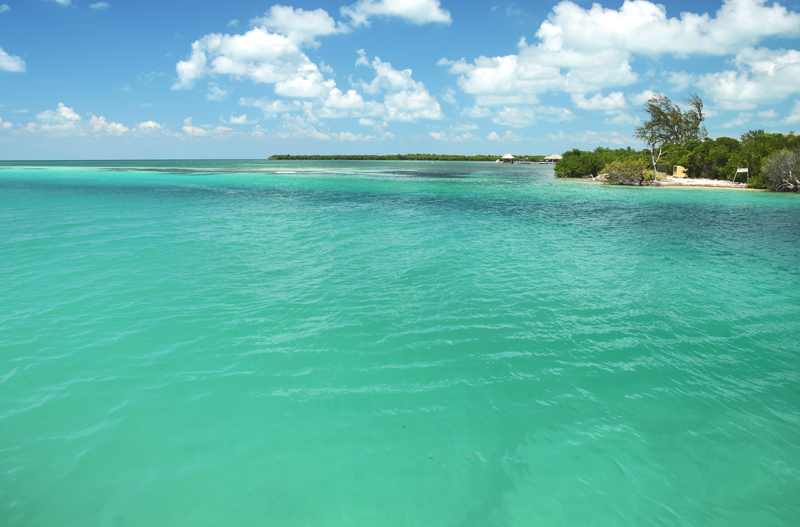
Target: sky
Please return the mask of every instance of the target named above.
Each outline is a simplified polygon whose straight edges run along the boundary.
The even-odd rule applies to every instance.
[[[800,0],[772,3],[758,0],[684,1],[659,4],[645,0],[611,1],[512,2],[465,0],[394,0],[290,1],[286,5],[252,0],[0,0],[0,159],[265,158],[273,154],[384,154],[403,153],[482,154],[548,154],[598,147],[644,147],[632,138],[644,101],[659,92],[679,104],[690,93],[697,93],[705,104],[709,136],[735,137],[753,128],[785,133],[800,129]]]

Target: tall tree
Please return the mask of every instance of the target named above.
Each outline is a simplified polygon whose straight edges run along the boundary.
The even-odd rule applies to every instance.
[[[690,94],[684,101],[690,109],[683,111],[664,94],[657,94],[650,98],[641,111],[649,114],[649,119],[642,122],[635,130],[634,137],[644,142],[650,152],[655,178],[657,174],[657,163],[666,152],[665,148],[668,143],[682,145],[691,140],[704,140],[707,136],[707,132],[702,123],[704,119],[702,99],[696,94]]]

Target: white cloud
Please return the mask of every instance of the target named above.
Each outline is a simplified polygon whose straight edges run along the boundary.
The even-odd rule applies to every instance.
[[[698,55],[718,56],[746,52],[747,48],[766,38],[777,37],[792,37],[800,35],[800,15],[777,4],[767,4],[767,0],[726,0],[715,16],[685,12],[678,17],[668,18],[665,7],[645,0],[625,0],[620,9],[607,9],[596,3],[587,10],[567,0],[556,4],[536,33],[537,42],[529,46],[524,38],[519,41],[517,54],[491,57],[481,56],[468,63],[463,59],[456,61],[441,59],[438,64],[448,66],[451,74],[458,75],[457,85],[466,93],[474,95],[476,104],[482,106],[536,104],[538,95],[548,92],[582,94],[634,84],[639,78],[631,66],[636,54],[654,57],[669,54],[682,58]],[[719,92],[732,82],[740,85],[748,83],[734,72],[726,72],[725,77],[707,79],[705,84]],[[683,72],[667,75],[672,84],[684,88],[695,79],[690,75]],[[755,98],[755,90],[744,90],[754,95],[739,96]],[[722,94],[714,93],[716,99],[723,100]],[[781,96],[795,92],[784,89]],[[751,61],[747,68],[757,68]]]
[[[673,87],[674,91],[684,91],[691,85],[696,82],[697,78],[696,75],[682,71],[680,72],[668,72],[666,75],[667,80]]]
[[[370,24],[370,19],[374,17],[397,17],[413,24],[420,25],[431,23],[450,24],[452,20],[449,11],[442,9],[439,0],[361,0],[350,6],[341,7],[341,14],[350,18],[355,26]]]
[[[367,126],[373,126],[377,123],[372,119],[366,118],[360,118],[358,121],[360,125]]]
[[[40,127],[43,131],[63,134],[77,129],[76,123],[82,119],[73,109],[66,106],[60,102],[55,110],[46,110],[39,113],[36,117],[40,122]],[[30,131],[34,130],[32,126]]]
[[[652,98],[657,95],[654,91],[648,89],[636,94],[629,94],[628,99],[631,103],[637,106],[643,105]]]
[[[464,132],[474,130],[476,130],[480,127],[474,123],[457,123],[449,127],[451,131]]]
[[[29,110],[27,109],[15,109],[17,110],[12,110],[11,113],[16,114],[22,114],[29,113]]]
[[[238,19],[232,19],[225,25],[228,27],[238,27],[238,26],[240,22]]]
[[[359,50],[359,59],[357,64],[370,65],[376,72],[374,79],[368,84],[361,81],[360,86],[366,93],[375,94],[385,91],[384,102],[385,111],[384,118],[388,120],[412,121],[418,118],[439,120],[444,117],[439,104],[435,97],[428,92],[423,83],[413,80],[411,69],[395,70],[390,63],[381,61],[379,57],[375,57],[371,64],[367,62],[366,55],[363,50]]]
[[[1,4],[0,7],[0,14],[6,13],[6,12],[10,11],[10,7],[6,4]]]
[[[449,135],[444,132],[437,131],[433,131],[428,134],[431,138],[440,141],[458,142],[471,141],[480,141],[481,138],[471,133],[467,132],[459,135],[455,134],[451,134]]]
[[[621,124],[630,125],[637,124],[641,121],[636,117],[628,114],[619,114],[611,118],[607,118],[604,122],[611,124]]]
[[[471,107],[463,109],[461,113],[466,116],[473,118],[484,118],[492,116],[492,112],[489,108],[481,107],[477,105]]]
[[[487,136],[487,140],[492,141],[520,141],[525,139],[515,134],[511,130],[507,130],[501,138],[497,133],[493,131]]]
[[[724,129],[725,128],[729,128],[741,126],[748,124],[751,120],[752,114],[750,113],[741,112],[738,117],[722,125]]]
[[[13,126],[13,124],[9,122],[4,122],[2,118],[0,118],[0,128],[1,128],[5,130],[11,129]]]
[[[26,66],[25,62],[18,56],[8,55],[0,46],[0,71],[17,72],[25,72]]]
[[[793,108],[787,117],[782,120],[782,122],[789,124],[793,123],[800,122],[800,99],[796,100]]]
[[[628,106],[622,91],[613,92],[604,98],[599,92],[587,100],[584,94],[572,94],[571,98],[576,107],[585,110],[599,110],[608,114],[620,112],[628,107]]]
[[[209,83],[208,88],[208,92],[206,96],[206,101],[220,101],[226,98],[229,93],[229,90],[220,87],[214,83]]]
[[[336,22],[324,9],[318,9],[311,11],[306,11],[300,8],[296,9],[290,6],[274,5],[264,17],[255,18],[251,21],[253,25],[260,26],[287,36],[293,42],[299,45],[304,43],[319,46],[314,37],[349,32],[349,27]]]
[[[257,27],[241,35],[232,35],[210,34],[193,43],[191,57],[187,60],[179,62],[176,66],[179,80],[173,85],[172,89],[183,89],[192,88],[197,80],[208,75],[228,75],[234,78],[247,78],[256,83],[275,84],[275,94],[291,97],[324,97],[335,84],[333,80],[325,80],[316,64],[312,63],[293,40],[286,36],[269,32],[266,28]]]
[[[457,105],[457,100],[455,96],[456,94],[455,90],[449,87],[447,87],[443,92],[441,96],[442,100],[450,104]]]
[[[532,124],[536,121],[536,114],[532,107],[503,107],[492,117],[492,121],[498,124],[515,127],[526,127]]]
[[[199,137],[206,137],[220,134],[227,131],[231,131],[232,129],[221,125],[212,129],[208,129],[200,127],[195,127],[192,122],[193,118],[189,117],[189,118],[184,119],[184,125],[182,128],[183,132],[190,136]]]
[[[134,127],[134,131],[149,132],[154,132],[163,130],[164,126],[154,121],[146,121],[140,123]]]
[[[768,119],[775,118],[778,116],[774,109],[768,109],[770,110],[762,111],[758,112],[757,115],[762,118]]]
[[[228,120],[228,124],[254,124],[258,121],[252,120],[248,120],[247,114],[243,114],[240,116],[236,116],[232,115]]]
[[[105,117],[101,116],[99,118],[93,115],[92,116],[89,122],[93,132],[102,132],[109,135],[121,135],[127,132],[129,129],[121,124],[113,122],[107,122]]]
[[[305,128],[298,128],[288,132],[281,132],[276,134],[279,138],[286,139],[311,138],[321,140],[330,140],[332,136],[319,131],[312,126]]]
[[[335,138],[342,141],[349,141],[353,142],[358,141],[370,141],[375,139],[375,136],[359,134],[354,134],[350,132],[344,132],[340,133],[336,133],[330,134]]]
[[[337,88],[332,88],[328,94],[327,98],[324,102],[324,106],[329,108],[347,110],[357,110],[365,107],[365,102],[361,95],[356,92],[355,90],[351,89],[344,93]]]
[[[102,1],[91,4],[90,4],[89,8],[97,10],[101,10],[109,8],[111,6],[106,2]]]
[[[701,75],[696,85],[704,89],[720,108],[746,110],[755,108],[757,104],[781,101],[791,95],[800,93],[800,52],[793,50],[771,50],[763,48],[755,49],[749,48],[736,55],[735,61],[736,71],[731,70]]]
[[[295,111],[301,109],[300,105],[296,100],[295,103],[297,104],[287,103],[285,101],[279,100],[272,101],[264,99],[240,98],[239,105],[244,106],[251,106],[261,109],[265,116],[273,116],[280,113]]]
[[[68,6],[71,5],[71,0],[50,0],[64,6]]]

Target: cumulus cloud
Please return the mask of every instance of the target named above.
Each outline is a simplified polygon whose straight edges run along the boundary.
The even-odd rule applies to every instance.
[[[787,117],[782,120],[782,122],[789,124],[793,123],[800,122],[800,100],[795,100],[794,106]]]
[[[109,135],[121,135],[127,132],[130,129],[119,123],[111,122],[107,122],[105,117],[101,116],[99,118],[93,115],[92,114],[89,124],[93,132],[102,132]]]
[[[110,6],[107,2],[101,1],[88,5],[92,9],[99,10],[103,10],[109,8]]]
[[[147,132],[155,132],[159,131],[164,130],[164,126],[156,122],[151,120],[152,121],[146,121],[140,123],[134,127],[134,131]]]
[[[343,141],[348,141],[352,142],[361,141],[370,141],[376,139],[375,136],[359,134],[354,134],[350,132],[344,132],[340,133],[335,133],[331,134],[333,138]]]
[[[444,117],[440,105],[434,96],[428,92],[423,83],[413,80],[411,69],[395,70],[390,63],[381,61],[379,57],[375,57],[371,63],[367,61],[366,56],[363,50],[358,50],[360,57],[357,64],[371,66],[375,71],[376,75],[370,83],[361,82],[360,85],[364,92],[374,94],[385,92],[384,101],[385,112],[384,118],[388,120],[412,121],[418,118],[439,120]]]
[[[604,98],[599,92],[587,100],[584,94],[572,94],[571,97],[574,105],[578,108],[586,110],[598,110],[607,113],[617,113],[627,108],[628,105],[622,92],[613,92]]]
[[[289,6],[274,5],[263,17],[255,18],[251,21],[253,25],[260,26],[284,35],[292,41],[298,44],[306,43],[315,46],[320,44],[315,41],[315,37],[348,32],[350,28],[337,22],[323,9],[318,9],[311,11],[306,11],[300,8],[296,9]]]
[[[526,127],[532,124],[536,121],[536,114],[532,107],[503,107],[493,116],[492,121],[498,124],[515,127]]]
[[[492,131],[487,137],[487,140],[492,141],[520,141],[525,139],[515,134],[514,134],[512,130],[507,130],[503,136],[499,136],[496,132]]]
[[[9,122],[4,122],[2,118],[0,118],[0,129],[7,130],[12,128],[13,126],[13,124]]]
[[[449,11],[442,9],[439,0],[360,0],[355,4],[341,8],[341,14],[350,18],[355,26],[370,24],[370,19],[376,17],[384,18],[397,17],[413,24],[420,25],[431,23],[450,24],[452,20]]]
[[[19,56],[8,55],[0,46],[0,71],[17,72],[25,72],[26,64]]]
[[[226,98],[229,93],[228,90],[220,87],[214,83],[209,83],[208,88],[208,92],[206,96],[206,101],[220,101]]]
[[[643,105],[649,100],[658,94],[651,90],[647,89],[639,93],[631,94],[628,95],[628,100],[633,104],[637,106]]]
[[[59,133],[66,133],[75,130],[77,127],[76,123],[82,119],[73,109],[66,106],[62,103],[58,103],[56,110],[46,110],[39,113],[36,117],[39,122],[40,128],[46,132]]]
[[[479,141],[480,137],[476,136],[472,133],[468,132],[461,134],[448,134],[444,132],[438,131],[431,131],[428,135],[432,138],[438,141],[460,142],[469,141]]]
[[[293,97],[322,97],[336,84],[330,80],[325,80],[317,65],[312,62],[299,48],[298,43],[286,36],[271,32],[263,27],[257,27],[241,35],[210,34],[193,43],[190,58],[177,64],[176,69],[179,78],[172,88],[177,89],[192,88],[197,80],[208,75],[227,75],[237,78],[247,78],[256,83],[274,84],[275,94]]]
[[[476,130],[480,127],[474,123],[458,123],[449,126],[450,130],[460,132],[464,132],[474,130]]]
[[[739,127],[744,125],[750,123],[752,115],[752,113],[740,112],[738,117],[722,125],[724,129],[725,128]]]
[[[248,120],[247,114],[243,114],[239,116],[231,115],[227,122],[229,124],[237,124],[241,125],[248,124],[255,124],[258,120]]]
[[[747,49],[763,39],[774,37],[794,37],[800,34],[800,15],[777,4],[767,4],[766,0],[726,0],[715,16],[685,12],[678,17],[668,17],[664,6],[645,0],[626,0],[619,9],[607,9],[596,3],[587,9],[568,1],[558,2],[536,33],[537,42],[529,45],[524,38],[519,41],[517,54],[490,57],[482,56],[471,61],[441,59],[438,64],[448,67],[451,74],[458,75],[457,84],[465,93],[472,94],[478,106],[499,106],[515,104],[537,104],[539,95],[548,92],[576,94],[581,104],[580,95],[633,84],[640,78],[631,66],[635,55],[657,57],[667,54],[682,58],[699,55],[718,56],[741,53],[744,57],[736,62],[746,71],[728,72],[699,81],[720,101],[731,99],[733,95],[723,95],[724,85],[732,81],[746,88],[758,68]],[[695,79],[682,72],[669,75],[668,80],[675,85],[684,88]],[[766,60],[785,67],[795,59],[786,56],[783,63],[772,56]],[[739,97],[755,98],[754,94]]]
[[[221,125],[216,127],[217,128],[210,129],[194,126],[192,122],[194,118],[190,117],[185,119],[184,120],[184,125],[182,128],[183,132],[190,136],[199,137],[206,137],[220,134],[227,131],[231,131],[232,129]]]
[[[697,84],[706,91],[720,108],[746,110],[755,108],[757,104],[763,103],[778,102],[793,94],[800,93],[800,52],[793,50],[771,50],[764,48],[755,49],[749,48],[738,54],[735,59],[736,70],[729,70],[701,75]]]

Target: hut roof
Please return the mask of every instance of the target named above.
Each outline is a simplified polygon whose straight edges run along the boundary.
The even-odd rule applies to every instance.
[[[514,159],[514,156],[509,153],[507,153],[501,158],[504,159]]]
[[[547,156],[546,155],[545,160],[559,160],[563,158],[561,155],[557,154],[552,154],[554,155]]]

